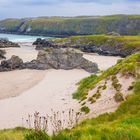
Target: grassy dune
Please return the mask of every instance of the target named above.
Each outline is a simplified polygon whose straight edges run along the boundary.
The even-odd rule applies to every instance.
[[[82,80],[78,83],[79,85],[78,89],[73,95],[74,98],[76,99],[80,99],[82,100],[87,94],[89,90],[93,88],[96,84],[102,80],[107,78],[108,77],[112,75],[116,75],[117,73],[121,73],[125,75],[129,75],[130,74],[137,78],[138,79],[140,78],[140,74],[138,73],[138,69],[140,69],[140,53],[135,53],[137,54],[134,54],[130,56],[129,56],[123,60],[121,60],[114,66],[103,72],[100,76],[92,75],[91,76],[86,78]]]

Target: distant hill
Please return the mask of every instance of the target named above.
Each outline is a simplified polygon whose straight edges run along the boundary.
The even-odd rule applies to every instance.
[[[121,35],[136,35],[140,34],[140,15],[113,15],[111,16],[89,16],[69,17],[40,17],[34,18],[14,19],[7,19],[0,21],[0,32],[3,33],[7,33],[26,34],[34,35],[61,36],[80,35],[101,34],[105,34],[113,31],[118,33]]]

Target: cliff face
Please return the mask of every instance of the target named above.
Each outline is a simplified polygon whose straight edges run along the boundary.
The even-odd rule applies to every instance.
[[[114,31],[122,35],[136,35],[140,33],[140,16],[138,15],[128,15],[130,16],[122,15],[116,15],[114,16],[106,16],[92,17],[94,16],[88,17],[40,17],[36,18],[18,19],[8,19],[1,21],[0,22],[0,32],[9,33],[25,34],[42,35],[62,36],[77,35],[99,34],[106,34],[106,33]]]

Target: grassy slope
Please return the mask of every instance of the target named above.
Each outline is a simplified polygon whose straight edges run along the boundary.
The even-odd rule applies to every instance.
[[[140,30],[139,25],[140,19],[140,15],[114,15],[112,16],[99,16],[93,17],[95,16],[91,16],[67,17],[44,17],[32,18],[26,19],[26,21],[21,27],[16,30],[14,30],[15,32],[38,34],[39,34],[40,31],[40,34],[62,35],[76,35],[81,34],[79,35],[88,34],[101,34],[113,31],[117,32],[121,34],[132,34],[134,35],[139,34]],[[6,31],[13,31],[13,28],[20,26],[18,25],[25,19],[6,19],[8,20],[0,21],[0,27],[6,27]],[[32,28],[32,31],[27,31],[28,28]],[[128,24],[128,27],[126,27],[126,24]],[[137,23],[136,21],[137,19]]]
[[[58,135],[53,137],[54,140],[92,140],[90,139],[95,140],[140,140],[140,95],[140,90],[139,93],[129,96],[127,100],[123,103],[121,105],[115,113],[107,114],[102,115],[94,119],[85,120],[85,121],[71,130],[67,130],[63,131],[59,134]],[[140,87],[140,82],[139,85]]]
[[[80,86],[86,91],[92,87],[101,80],[109,76],[110,75],[115,74],[121,71],[125,74],[132,74],[136,77],[136,81],[134,85],[134,92],[133,94],[128,96],[126,101],[123,102],[117,110],[116,112],[108,114],[104,114],[96,118],[86,120],[74,128],[70,130],[64,130],[57,135],[52,137],[48,138],[48,136],[44,134],[37,135],[37,139],[35,134],[34,133],[30,135],[29,136],[27,140],[38,140],[38,137],[42,136],[43,138],[40,140],[49,140],[47,139],[54,140],[140,140],[140,87],[140,77],[137,72],[138,70],[139,72],[140,64],[140,53],[138,53],[130,56],[125,59],[106,71],[100,76],[91,76],[85,79],[80,82]],[[0,131],[0,140],[23,140],[24,136],[27,132],[26,130],[18,129],[14,129],[12,130]],[[85,86],[89,84],[89,87]]]
[[[16,128],[14,129],[0,130],[0,140],[24,140],[24,138],[26,134],[26,133],[29,131],[23,128]]]
[[[120,72],[124,74],[130,74],[137,78],[140,78],[139,73],[138,75],[137,70],[140,66],[140,52],[139,52],[135,54],[127,57],[126,59],[122,60],[119,62],[114,66],[103,72],[100,76],[92,75],[91,76],[84,79],[79,82],[79,87],[77,91],[73,94],[73,97],[76,99],[81,99],[85,98],[85,97],[90,89],[92,89],[96,84],[102,80],[107,78],[108,77],[112,75],[115,75]]]

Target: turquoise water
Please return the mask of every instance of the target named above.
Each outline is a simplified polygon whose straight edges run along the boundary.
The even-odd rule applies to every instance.
[[[51,37],[40,36],[36,36],[22,35],[8,34],[0,34],[0,38],[6,38],[11,41],[16,42],[32,42],[36,40],[38,38],[49,38]]]

